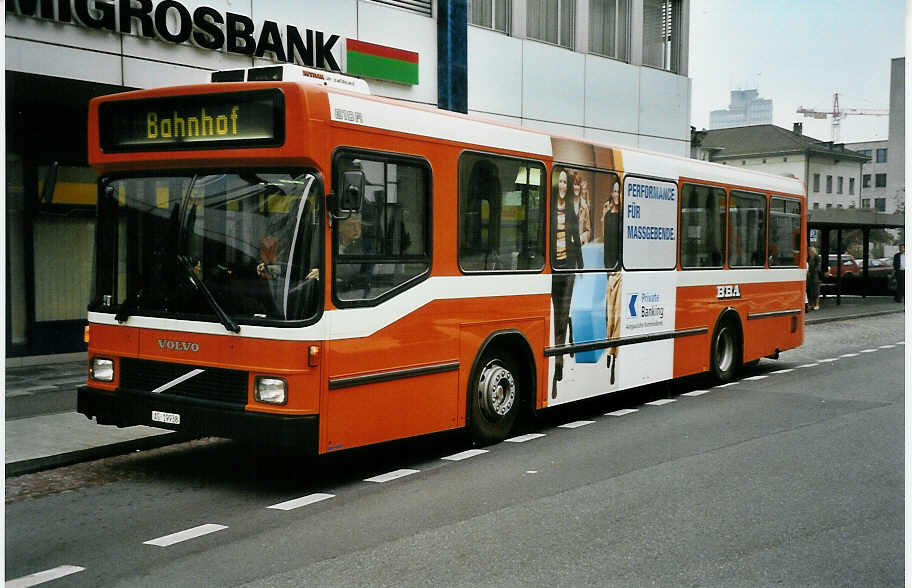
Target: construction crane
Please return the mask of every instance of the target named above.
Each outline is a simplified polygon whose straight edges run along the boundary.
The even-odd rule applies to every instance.
[[[807,118],[824,119],[831,116],[831,140],[834,144],[840,141],[840,127],[841,119],[849,115],[889,116],[889,109],[869,109],[847,108],[840,109],[839,102],[839,92],[833,94],[833,104],[832,111],[819,111],[801,106],[796,112],[803,115]]]

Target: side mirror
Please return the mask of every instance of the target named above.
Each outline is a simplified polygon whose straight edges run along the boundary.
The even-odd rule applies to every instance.
[[[343,174],[341,189],[339,192],[339,211],[351,213],[359,212],[361,208],[365,183],[364,173],[361,171],[348,171]]]

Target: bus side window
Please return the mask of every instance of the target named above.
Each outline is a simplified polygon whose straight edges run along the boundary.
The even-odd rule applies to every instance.
[[[542,187],[544,167],[541,163],[475,153],[464,153],[459,160],[459,265],[463,271],[538,271],[544,268],[544,213]]]
[[[680,255],[682,268],[705,268],[712,267],[721,268],[723,264],[724,239],[726,230],[726,214],[725,189],[684,184],[681,197],[681,222]]]

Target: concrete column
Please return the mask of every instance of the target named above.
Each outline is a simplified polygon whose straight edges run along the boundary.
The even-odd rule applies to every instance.
[[[467,113],[467,0],[439,0],[437,19],[438,51],[438,108],[464,113]]]

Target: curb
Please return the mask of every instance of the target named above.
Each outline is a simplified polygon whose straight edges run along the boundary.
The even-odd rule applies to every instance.
[[[805,317],[805,325],[818,324],[863,318],[877,316],[900,313],[904,313],[904,308],[896,308],[898,309],[872,312],[867,312],[859,314],[833,316],[831,317],[822,317],[809,319]]]
[[[5,477],[9,478],[89,461],[120,455],[137,451],[154,449],[191,440],[195,437],[175,432],[170,432],[138,439],[120,442],[54,455],[11,462],[5,464]]]

